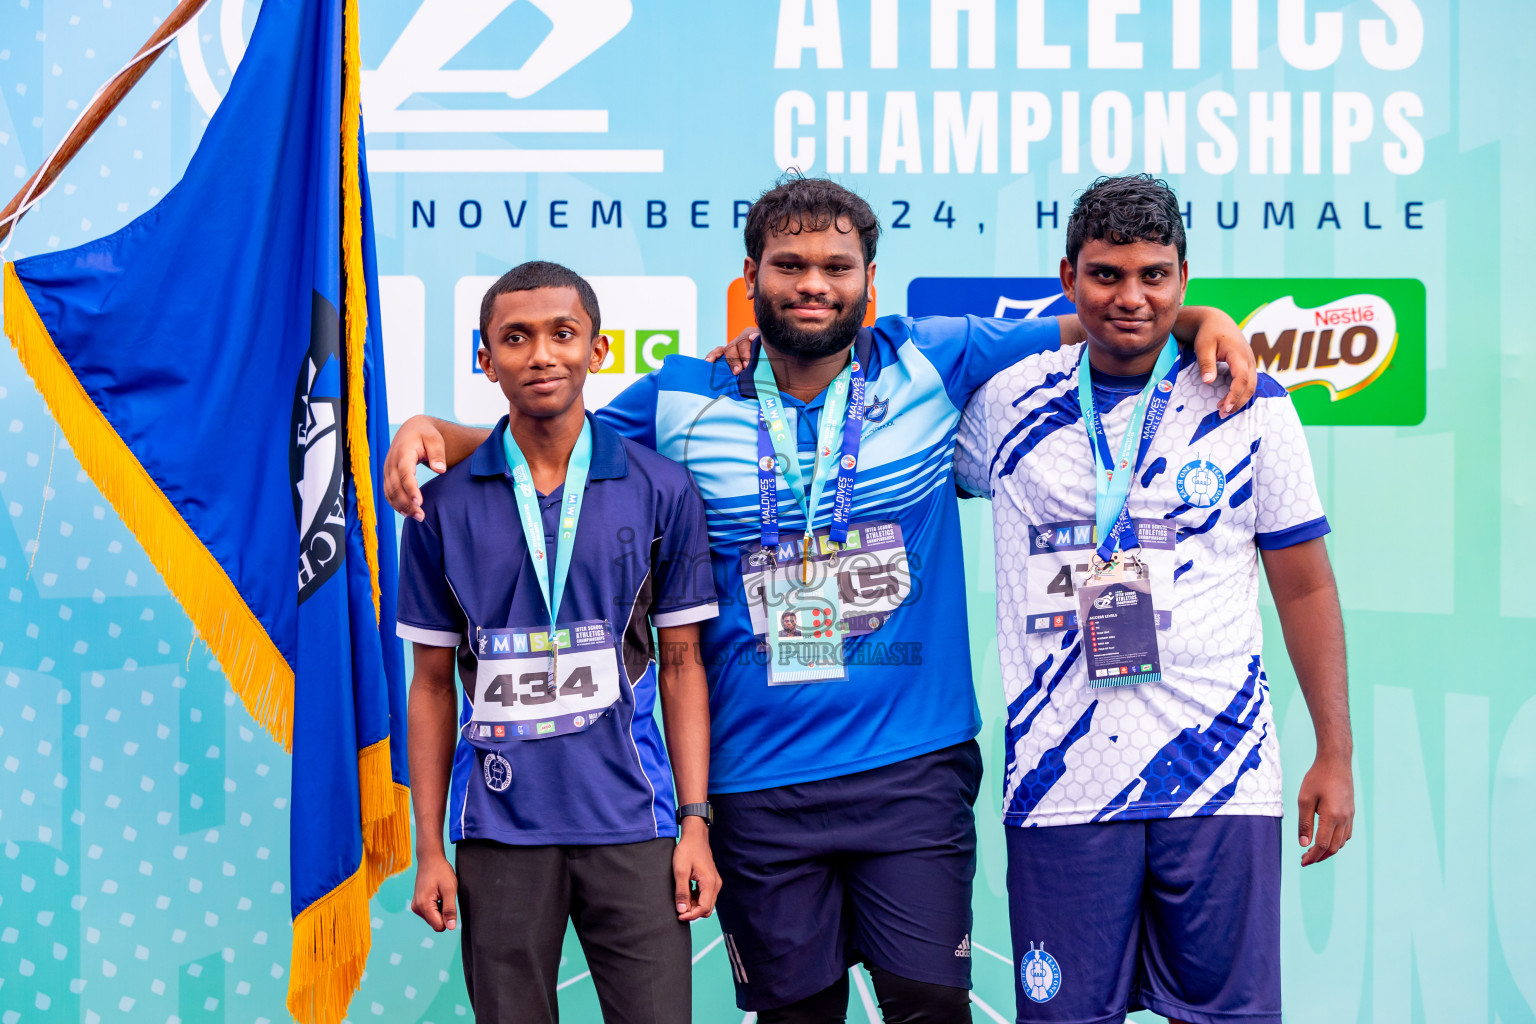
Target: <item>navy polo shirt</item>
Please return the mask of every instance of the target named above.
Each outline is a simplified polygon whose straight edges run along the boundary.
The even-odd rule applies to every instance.
[[[518,845],[627,843],[677,834],[672,778],[654,712],[657,680],[651,626],[669,627],[707,619],[717,614],[704,507],[683,467],[590,418],[593,456],[560,615],[562,623],[606,618],[618,647],[620,703],[583,732],[500,744],[497,751],[510,762],[510,785],[501,771],[486,772],[486,756],[464,738],[478,665],[473,639],[476,629],[548,628],[548,614],[521,529],[503,444],[504,418],[470,458],[422,487],[425,522],[405,519],[401,542],[398,635],[415,643],[456,648],[463,696],[448,802],[451,840],[484,839]],[[563,487],[540,497],[548,558],[554,560]]]

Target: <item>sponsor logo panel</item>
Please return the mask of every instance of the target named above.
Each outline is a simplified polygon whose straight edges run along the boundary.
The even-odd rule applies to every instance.
[[[1424,420],[1426,401],[1426,333],[1424,285],[1415,279],[1264,279],[1196,277],[1189,284],[1185,302],[1221,308],[1239,322],[1254,349],[1260,368],[1290,390],[1302,422],[1313,425],[1416,425]],[[913,316],[968,314],[1012,318],[1034,318],[1075,312],[1056,278],[931,278],[913,278],[908,289],[908,312]]]
[[[1236,318],[1253,346],[1260,368],[1290,390],[1303,423],[1317,425],[1415,425],[1423,421],[1426,410],[1426,302],[1423,282],[1412,279],[1199,279],[1191,281],[1186,298],[1189,303],[1217,306]]]

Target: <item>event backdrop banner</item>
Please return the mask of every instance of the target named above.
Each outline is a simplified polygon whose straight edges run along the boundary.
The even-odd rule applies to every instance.
[[[367,0],[361,6],[362,85],[391,419],[422,411],[488,424],[499,398],[472,363],[479,298],[487,281],[526,258],[558,260],[592,277],[614,343],[612,361],[589,385],[599,403],[670,356],[703,353],[751,318],[740,286],[745,210],[785,167],[834,176],[866,197],[882,220],[877,311],[1030,317],[1068,310],[1056,276],[1073,197],[1097,175],[1150,170],[1178,189],[1189,237],[1190,300],[1221,306],[1243,324],[1265,369],[1292,390],[1307,431],[1328,516],[1349,641],[1358,817],[1351,844],[1330,862],[1301,871],[1295,845],[1284,852],[1284,969],[1287,1018],[1310,1022],[1536,1024],[1536,698],[1526,657],[1536,637],[1536,345],[1527,326],[1536,123],[1526,111],[1536,72],[1521,46],[1536,34],[1536,5],[1516,0],[547,0]],[[0,359],[0,730],[0,1021],[282,1021],[289,959],[289,758],[245,712],[146,556],[81,469],[10,348]],[[73,246],[125,225],[176,185],[239,64],[261,4],[212,0],[13,235],[7,259]],[[172,8],[171,0],[15,0],[0,7],[0,171],[19,188],[109,76]],[[976,1020],[1013,1019],[999,802],[1003,736],[989,507],[963,505],[972,646],[986,757],[972,948]],[[454,934],[436,935],[409,912],[410,874],[385,882],[372,904],[373,952],[351,1019],[443,1023],[469,1017]],[[1266,645],[1289,802],[1311,758],[1312,735],[1271,606],[1265,605]],[[740,1022],[716,923],[694,926],[697,1020]],[[578,944],[568,937],[561,978],[565,1020],[600,1019]],[[263,287],[256,277],[208,292],[205,328],[164,344],[219,347],[236,291]],[[879,1019],[859,975],[851,1020]]]

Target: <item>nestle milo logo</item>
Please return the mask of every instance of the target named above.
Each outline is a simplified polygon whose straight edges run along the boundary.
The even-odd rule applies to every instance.
[[[1391,424],[1412,425],[1422,421],[1425,413],[1425,305],[1423,284],[1413,279],[1195,279],[1190,285],[1187,302],[1219,306],[1237,319],[1254,350],[1260,369],[1289,390],[1304,423],[1319,425]]]
[[[1290,391],[1314,383],[1328,388],[1331,402],[1347,398],[1371,384],[1389,365],[1397,345],[1396,316],[1390,304],[1379,295],[1352,295],[1322,308],[1298,306],[1293,296],[1285,296],[1258,309],[1242,325],[1261,367]]]

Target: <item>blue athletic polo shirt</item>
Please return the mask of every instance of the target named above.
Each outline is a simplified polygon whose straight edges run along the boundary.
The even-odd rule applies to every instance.
[[[485,770],[484,755],[464,739],[478,663],[472,639],[478,629],[548,628],[548,613],[522,533],[503,445],[504,418],[472,456],[422,487],[425,522],[405,519],[401,542],[398,635],[416,643],[455,648],[464,691],[448,803],[451,840],[487,839],[515,845],[618,844],[677,834],[673,785],[655,715],[656,672],[651,629],[705,620],[717,614],[703,507],[682,467],[593,420],[591,465],[560,615],[561,622],[606,619],[617,642],[621,700],[584,731],[499,745],[510,766],[510,785],[494,790],[506,780]],[[547,553],[555,555],[563,485],[540,499]]]
[[[596,416],[686,467],[704,499],[720,615],[701,626],[711,686],[711,791],[739,792],[835,777],[882,766],[966,740],[980,730],[971,674],[960,526],[952,465],[958,420],[971,393],[995,373],[1025,357],[1060,346],[1057,320],[888,316],[859,333],[853,348],[867,375],[866,406],[851,522],[875,525],[874,532],[900,536],[914,581],[909,593],[874,632],[844,639],[847,680],[768,686],[765,651],[752,627],[741,568],[742,547],[758,543],[757,402],[751,367],[734,376],[727,365],[674,355],[603,408]],[[809,484],[824,395],[805,404],[786,394],[782,398],[797,427],[802,479]],[[799,539],[805,519],[780,479],[778,498],[781,537]],[[835,493],[827,487],[816,523],[826,526]]]

